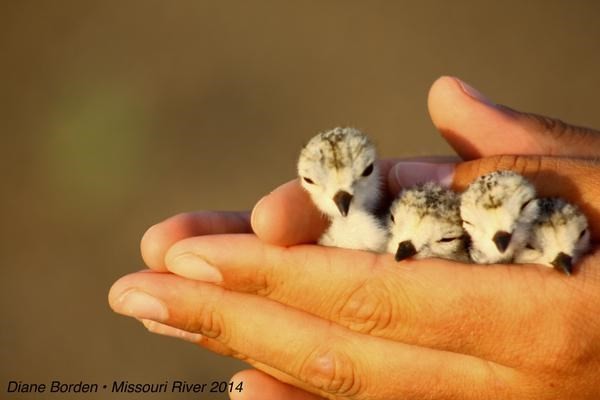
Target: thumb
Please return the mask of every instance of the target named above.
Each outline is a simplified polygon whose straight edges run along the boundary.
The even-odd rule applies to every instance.
[[[549,155],[588,158],[596,157],[600,152],[600,132],[587,128],[570,125],[559,120],[534,114],[521,112],[494,103],[468,84],[454,77],[442,77],[433,83],[428,96],[429,113],[435,126],[454,149],[464,159],[469,159],[502,154],[533,155]]]
[[[586,215],[588,219],[593,238],[600,238],[600,163],[590,160],[540,156],[505,156],[483,158],[456,164],[446,163],[427,163],[399,162],[390,171],[388,175],[388,184],[392,190],[399,191],[400,188],[427,181],[435,181],[451,187],[458,192],[462,191],[473,181],[480,176],[498,170],[512,170],[525,176],[536,188],[539,197],[560,197],[579,206]]]

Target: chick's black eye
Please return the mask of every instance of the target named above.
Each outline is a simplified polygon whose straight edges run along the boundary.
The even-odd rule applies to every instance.
[[[390,214],[390,218],[392,222],[395,222],[395,219],[393,214]]]
[[[370,164],[370,165],[366,167],[362,174],[363,177],[367,177],[368,176],[372,173],[374,168],[373,164]]]
[[[585,230],[582,230],[580,234],[578,239],[584,238],[583,237],[587,231],[587,229],[583,229]]]
[[[443,238],[438,241],[439,242],[445,243],[446,242],[451,242],[455,240],[459,239],[459,237],[452,237],[448,238]]]
[[[308,183],[310,184],[314,184],[314,181],[309,178],[305,177],[303,177],[303,180]]]
[[[526,207],[529,203],[530,204],[533,199],[531,199],[527,201],[522,205],[520,210],[523,211]]]

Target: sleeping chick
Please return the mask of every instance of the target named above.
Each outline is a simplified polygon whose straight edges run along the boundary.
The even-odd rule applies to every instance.
[[[400,261],[409,257],[422,258],[434,257],[467,262],[469,259],[466,248],[467,237],[461,225],[460,210],[460,198],[457,194],[432,182],[405,189],[393,203],[390,212],[390,238],[387,248],[388,253],[395,254],[395,260]]]
[[[559,198],[544,198],[538,200],[539,208],[539,214],[532,226],[531,235],[525,248],[516,255],[515,259],[516,263],[535,263],[552,267],[568,275],[572,274],[572,269],[582,255],[588,251],[590,244],[590,233],[585,215],[575,206]]]
[[[538,205],[535,199],[535,189],[524,177],[517,173],[510,171],[496,171],[480,177],[471,184],[461,196],[460,212],[464,228],[471,238],[470,256],[473,261],[480,264],[503,263],[512,262],[515,254],[524,247],[530,233],[531,224],[538,215]]]

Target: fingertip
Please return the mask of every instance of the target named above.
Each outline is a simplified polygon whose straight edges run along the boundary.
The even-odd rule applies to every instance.
[[[247,370],[243,370],[235,373],[229,381],[233,388],[240,387],[242,390],[235,390],[231,391],[229,396],[231,400],[244,400],[265,399],[269,399],[270,391],[269,381],[263,377],[264,373],[253,369],[249,369]],[[242,386],[238,386],[241,382]]]
[[[441,107],[447,104],[449,99],[453,99],[458,96],[460,101],[460,91],[458,83],[453,77],[447,76],[442,76],[435,80],[431,86],[428,93],[427,103],[429,112],[434,123],[437,127],[439,119],[444,115],[443,112],[446,107]]]
[[[326,227],[327,221],[315,207],[306,192],[300,185],[296,179],[282,185],[261,199],[253,209],[251,222],[254,233],[264,242],[281,246],[288,246],[303,243],[314,242],[320,235]]]
[[[135,286],[136,280],[138,276],[138,271],[121,277],[111,285],[107,296],[109,305],[113,311],[117,312],[117,306],[122,295],[132,287]]]
[[[159,271],[166,271],[163,258],[164,252],[164,232],[160,223],[152,226],[145,231],[140,242],[140,249],[142,258],[145,264],[151,269]]]
[[[441,134],[463,159],[472,159],[482,157],[498,151],[503,151],[507,147],[505,133],[505,127],[513,124],[506,125],[512,119],[500,109],[496,107],[494,103],[472,86],[457,78],[449,76],[442,76],[433,83],[428,93],[428,109],[433,123]]]
[[[431,86],[428,95],[428,105],[430,112],[444,111],[437,106],[441,103],[445,105],[452,104],[457,102],[464,103],[470,102],[474,105],[477,104],[489,107],[495,107],[496,104],[474,87],[460,79],[456,77],[448,76],[440,76]]]
[[[271,221],[274,217],[272,208],[270,202],[271,204],[270,194],[267,194],[260,199],[255,205],[251,213],[251,223],[252,231],[262,240],[269,243],[273,243],[273,239],[277,239],[274,234],[277,234],[271,226],[272,225]]]
[[[433,83],[428,94],[428,109],[433,122],[438,128],[450,129],[464,118],[475,112],[480,112],[486,109],[492,109],[493,103],[470,85],[457,78],[449,76],[442,76]],[[441,129],[442,134],[447,133]]]
[[[142,258],[148,267],[156,271],[167,271],[164,260],[165,253],[172,244],[183,238],[196,235],[194,227],[196,218],[210,226],[210,220],[211,214],[207,213],[179,213],[164,220],[148,228],[142,237],[140,247]]]
[[[149,268],[161,272],[167,271],[165,264],[165,255],[170,246],[182,239],[195,236],[229,233],[247,233],[251,231],[250,227],[249,214],[245,212],[202,211],[198,212],[181,213],[167,219],[151,227],[144,233],[140,245],[142,257]]]

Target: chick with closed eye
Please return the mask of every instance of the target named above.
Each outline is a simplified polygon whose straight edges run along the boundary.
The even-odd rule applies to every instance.
[[[514,257],[525,245],[529,237],[532,223],[538,217],[538,203],[535,198],[536,194],[534,186],[518,173],[510,171],[496,171],[480,177],[470,184],[461,196],[460,212],[464,228],[471,238],[470,257],[474,262],[484,264],[512,262]]]
[[[403,190],[391,206],[389,223],[390,237],[387,248],[388,252],[394,254],[397,261],[412,257],[419,259],[433,257],[466,262],[470,262],[467,250],[468,238],[462,227],[460,215],[460,197],[455,193],[437,184],[430,182]]]
[[[573,267],[584,253],[590,249],[590,232],[586,217],[576,206],[558,198],[543,198],[538,200],[539,210],[538,215],[533,223],[531,233],[526,245],[515,257],[516,263],[535,263],[554,268],[568,275],[572,273]]]

